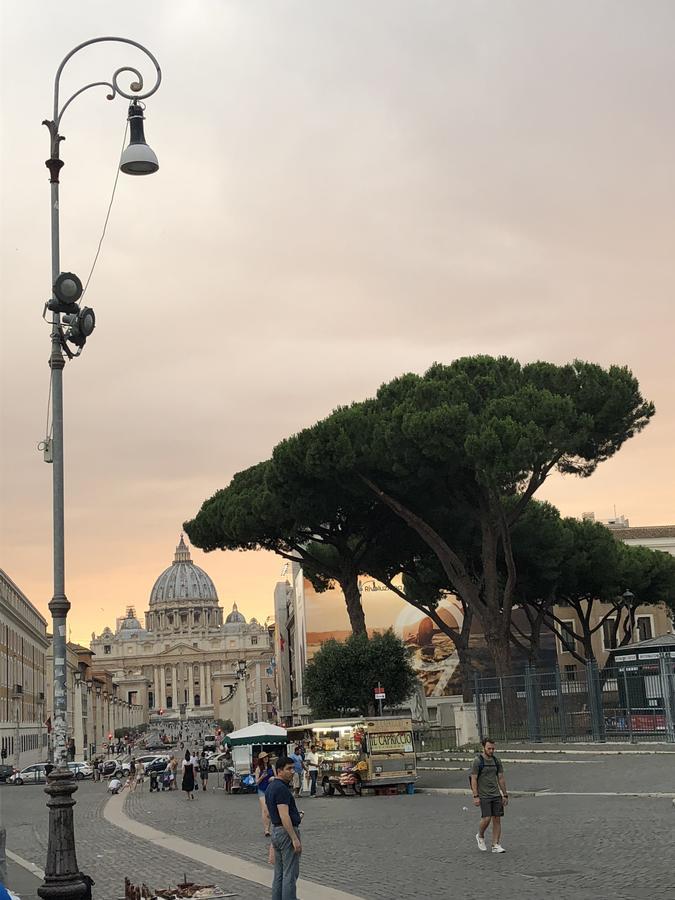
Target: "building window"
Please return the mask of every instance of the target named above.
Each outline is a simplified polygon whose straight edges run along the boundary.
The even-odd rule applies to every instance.
[[[568,664],[564,666],[565,677],[566,682],[575,682],[577,679],[577,667],[572,664]]]
[[[111,645],[104,645],[104,654],[111,654]]]
[[[166,699],[166,703],[167,709],[171,709],[172,707],[172,698],[169,694]]]
[[[199,694],[195,694],[194,703],[195,706],[198,707],[200,706],[200,696]]]
[[[567,626],[574,631],[575,625],[574,620],[563,620],[561,624],[560,633],[560,637],[558,641],[559,645],[559,652],[573,652],[576,648],[576,643],[575,638],[562,626]]]
[[[607,651],[615,649],[617,645],[615,631],[616,617],[612,617],[605,620],[602,627],[602,633],[603,649]]]
[[[154,709],[154,693],[151,691],[149,691],[148,696],[148,705],[150,709]]]
[[[636,621],[637,629],[637,639],[640,641],[650,640],[653,636],[653,620],[651,615],[645,615],[641,616],[638,616]]]
[[[258,640],[257,636],[252,636],[251,639],[251,645],[257,645],[258,641]]]

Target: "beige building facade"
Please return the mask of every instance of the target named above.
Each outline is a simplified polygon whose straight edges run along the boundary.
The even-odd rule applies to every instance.
[[[637,643],[673,633],[673,621],[669,611],[664,604],[637,606],[632,623],[627,609],[616,610],[609,604],[595,602],[591,614],[590,625],[592,629],[604,622],[592,635],[592,644],[595,658],[600,668],[604,666],[610,653],[616,646],[615,627],[618,617],[618,633],[619,641],[628,630],[630,643]],[[631,527],[627,518],[620,516],[602,523],[611,530],[615,538],[631,546],[641,546],[675,555],[675,525]],[[571,681],[577,680],[581,664],[570,650],[577,649],[583,656],[583,651],[570,636],[564,641],[557,639],[558,658],[561,675]],[[581,633],[578,617],[572,607],[556,606],[554,610],[557,617],[568,624],[577,634]],[[594,513],[585,513],[584,518],[595,521]]]
[[[248,623],[235,604],[225,618],[213,580],[193,562],[182,534],[172,562],[157,578],[151,590],[143,627],[132,607],[128,607],[125,616],[119,619],[114,630],[107,626],[99,635],[93,634],[90,646],[98,666],[112,674],[120,700],[143,708],[146,721],[206,718],[232,718],[237,727],[256,721],[274,720],[275,712],[274,654],[269,629],[252,618]]]
[[[47,622],[12,579],[0,568],[0,738],[1,762],[20,768],[40,761],[45,756],[47,744],[46,711],[46,658],[48,647]]]

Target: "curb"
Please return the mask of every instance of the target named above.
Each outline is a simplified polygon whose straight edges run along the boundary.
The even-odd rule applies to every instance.
[[[164,832],[130,818],[123,809],[128,795],[118,794],[110,797],[104,806],[103,815],[106,821],[122,830],[157,846],[195,861],[226,874],[271,889],[273,875],[272,868],[247,861],[233,855],[221,852]],[[363,900],[363,898],[305,879],[298,879],[299,896],[305,900]]]
[[[546,789],[537,791],[522,791],[509,789],[509,797],[556,797],[565,796],[588,797],[629,797],[641,799],[672,799],[675,807],[675,793],[669,792],[571,792],[551,791]],[[422,794],[472,796],[472,791],[462,788],[417,788],[415,792]]]

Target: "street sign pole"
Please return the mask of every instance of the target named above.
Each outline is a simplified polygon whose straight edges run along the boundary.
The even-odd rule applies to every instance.
[[[384,689],[379,681],[374,690],[375,699],[376,699],[378,703],[379,715],[381,718],[383,714],[383,701],[386,697]]]

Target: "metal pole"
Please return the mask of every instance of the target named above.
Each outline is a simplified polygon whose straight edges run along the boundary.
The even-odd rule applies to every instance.
[[[622,673],[624,686],[625,700],[625,706],[628,722],[629,738],[629,742],[633,744],[633,736],[632,717],[631,706],[627,673],[625,667],[622,667]]]
[[[659,656],[660,671],[664,704],[664,710],[666,721],[667,742],[675,742],[675,716],[674,703],[673,680],[673,665],[670,657],[663,651]]]
[[[57,900],[61,898],[86,898],[89,888],[78,868],[75,848],[73,810],[75,803],[73,795],[77,788],[67,764],[67,616],[70,605],[65,593],[63,413],[63,370],[65,362],[61,346],[59,313],[53,312],[51,337],[52,345],[50,357],[53,437],[52,442],[53,512],[53,597],[49,604],[52,620],[53,707],[52,720],[54,768],[49,775],[45,791],[49,795],[49,828],[45,879],[37,894],[44,900]],[[51,267],[53,284],[60,273],[59,218],[59,173],[63,164],[59,157],[60,138],[56,123],[51,123],[51,157],[46,164],[50,172],[51,196]]]
[[[63,352],[60,313],[53,310],[52,317],[50,368],[51,372],[51,406],[53,435],[51,443],[53,490],[53,594],[49,607],[52,617],[53,706],[52,711],[54,767],[48,777],[49,832],[45,878],[37,893],[44,900],[77,900],[91,895],[90,885],[77,867],[73,819],[73,794],[77,788],[67,764],[67,617],[70,605],[65,592],[63,372],[65,361]],[[157,90],[161,81],[161,72],[156,59],[145,47],[130,39],[114,37],[100,37],[81,43],[68,53],[57,70],[54,83],[53,119],[43,121],[50,133],[50,158],[45,162],[50,174],[51,270],[52,289],[60,273],[59,176],[61,168],[59,126],[64,112],[75,98],[90,88],[105,86],[110,87],[109,100],[119,94],[131,100],[145,99]],[[78,89],[59,110],[59,90],[61,74],[68,60],[83,47],[109,41],[130,44],[142,50],[155,65],[156,83],[143,94],[143,77],[136,68],[126,66],[115,71],[110,82],[94,82]],[[122,73],[135,75],[128,94],[120,87],[118,79]]]
[[[484,735],[484,731],[481,706],[479,677],[477,672],[474,672],[474,701],[476,712],[479,737],[482,742]]]
[[[565,703],[564,698],[562,681],[560,671],[558,666],[556,666],[555,671],[556,692],[558,699],[558,710],[560,737],[561,741],[565,742],[567,738]]]

